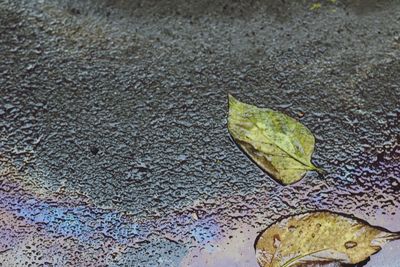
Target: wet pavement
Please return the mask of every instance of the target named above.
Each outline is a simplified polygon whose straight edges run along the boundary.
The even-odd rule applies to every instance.
[[[321,7],[312,10],[313,1],[183,1],[96,0],[90,1],[22,1],[0,0],[0,224],[0,266],[256,266],[253,244],[258,233],[280,217],[313,210],[329,210],[355,215],[370,223],[400,232],[400,77],[400,3],[396,1],[321,1]],[[290,186],[280,186],[250,161],[230,139],[226,126],[228,92],[243,101],[278,110],[298,119],[314,133],[317,139],[313,162],[327,171],[325,175],[309,172],[302,181]],[[388,245],[365,266],[399,267],[400,241]]]

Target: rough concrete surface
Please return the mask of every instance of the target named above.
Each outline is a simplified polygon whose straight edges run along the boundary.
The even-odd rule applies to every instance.
[[[373,224],[400,232],[400,1],[319,1],[322,7],[314,9],[316,1],[173,0],[169,1],[113,0],[48,0],[0,0],[0,224],[0,266],[256,266],[253,244],[258,233],[283,216],[314,210],[331,210],[355,215]],[[317,142],[313,162],[327,171],[325,175],[309,172],[302,181],[290,186],[282,186],[276,183],[247,158],[231,140],[226,128],[228,92],[243,101],[278,110],[298,119],[315,134]],[[400,241],[388,245],[364,266],[397,267]]]

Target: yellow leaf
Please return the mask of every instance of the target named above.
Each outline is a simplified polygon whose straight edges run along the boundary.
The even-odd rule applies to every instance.
[[[315,3],[311,5],[310,10],[315,10],[320,9],[322,5],[320,4],[322,3]]]
[[[378,252],[384,244],[392,240],[400,238],[399,233],[393,233],[378,227],[374,227],[359,219],[325,211],[319,211],[290,217],[280,221],[270,226],[261,234],[256,242],[256,250],[257,260],[260,266],[265,267],[283,267],[306,266],[317,263],[329,263],[336,262],[342,264],[356,264],[365,260],[372,255]]]
[[[278,181],[283,184],[291,184],[300,180],[305,173],[310,170],[320,170],[311,163],[311,157],[314,150],[315,139],[311,132],[304,126],[294,119],[282,113],[265,108],[261,108],[240,102],[229,94],[229,104],[228,129],[233,138],[237,143],[256,164]]]

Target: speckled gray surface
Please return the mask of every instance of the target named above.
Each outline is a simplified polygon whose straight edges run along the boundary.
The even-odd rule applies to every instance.
[[[143,220],[151,233],[148,238],[118,252],[105,260],[105,265],[150,266],[252,266],[252,243],[257,233],[282,216],[317,209],[327,209],[356,215],[376,225],[400,232],[399,186],[400,178],[400,3],[396,1],[325,1],[318,10],[310,10],[311,1],[211,1],[55,1],[2,1],[0,6],[0,153],[23,177],[21,184],[34,184],[49,195],[55,192],[79,196],[92,208],[127,214],[129,221]],[[277,184],[248,159],[230,139],[226,129],[227,92],[246,102],[279,110],[299,119],[315,134],[317,141],[313,162],[327,170],[326,176],[310,172],[300,183],[284,187]],[[382,266],[399,266],[388,256]],[[242,242],[246,248],[241,257],[237,254],[242,248],[231,246]],[[398,252],[400,245],[395,243],[388,248]],[[2,208],[11,214],[14,209],[3,204]],[[103,265],[87,260],[86,264]],[[202,247],[214,247],[204,252]],[[114,224],[113,232],[121,226]],[[6,254],[17,253],[10,249]]]

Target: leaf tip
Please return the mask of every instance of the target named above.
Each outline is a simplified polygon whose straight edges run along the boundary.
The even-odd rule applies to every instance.
[[[228,102],[230,103],[234,101],[236,101],[236,99],[232,94],[228,93]]]
[[[238,100],[232,95],[228,93],[228,104],[229,110],[235,109],[233,108],[235,107],[241,102]]]
[[[322,175],[325,175],[327,173],[326,170],[325,170],[322,168],[316,167],[314,164],[313,166],[313,170],[317,172]]]

